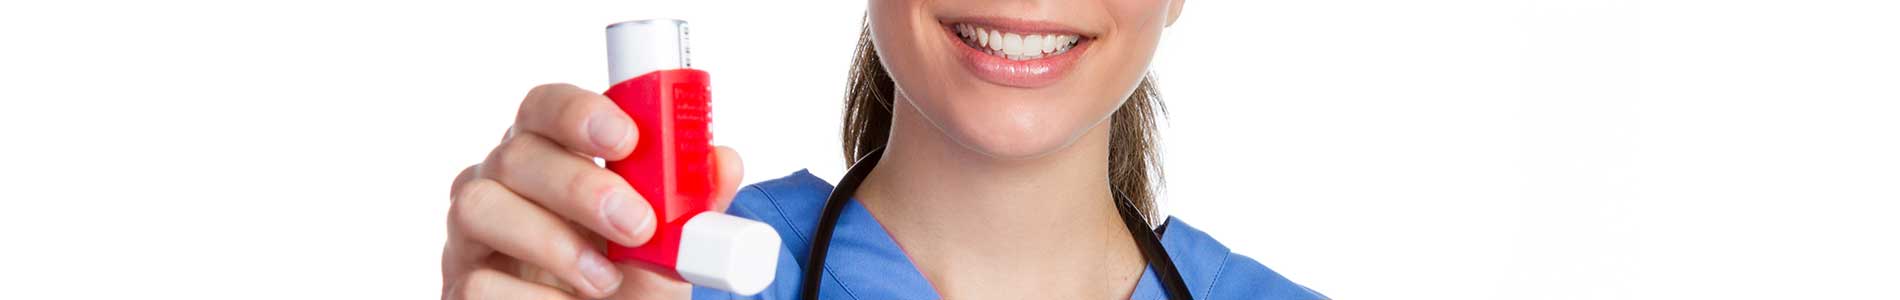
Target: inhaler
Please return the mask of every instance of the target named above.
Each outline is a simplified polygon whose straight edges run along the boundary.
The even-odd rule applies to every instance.
[[[709,73],[690,67],[686,21],[657,19],[616,23],[606,27],[610,86],[604,94],[633,119],[638,129],[638,143],[628,158],[607,162],[605,167],[624,178],[653,208],[658,226],[649,242],[636,248],[612,244],[607,255],[614,261],[638,260],[674,271],[678,277],[694,284],[746,295],[757,294],[772,282],[776,272],[781,239],[771,225],[712,211],[717,178],[710,133]]]

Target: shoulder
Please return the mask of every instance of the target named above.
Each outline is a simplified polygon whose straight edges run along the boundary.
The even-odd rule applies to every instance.
[[[1250,257],[1235,253],[1214,238],[1177,218],[1169,218],[1163,227],[1162,244],[1197,298],[1207,299],[1329,299],[1323,295],[1293,282]],[[809,253],[812,231],[816,226],[826,200],[833,188],[830,183],[803,170],[780,178],[764,181],[741,188],[726,213],[763,222],[772,226],[779,232],[784,248],[781,252],[778,278],[768,290],[752,299],[790,299],[796,296],[802,268],[800,259]],[[734,299],[739,297],[714,290],[697,288],[694,299]]]
[[[816,225],[823,208],[825,199],[833,188],[831,184],[805,170],[801,170],[780,178],[765,181],[746,186],[740,189],[726,213],[767,223],[779,230],[782,239],[786,245],[798,249],[808,246],[812,230]],[[800,249],[798,254],[803,255]]]
[[[786,176],[749,185],[740,189],[726,212],[731,215],[763,222],[773,226],[780,236],[782,244],[776,278],[766,290],[756,296],[744,297],[708,288],[695,287],[693,299],[795,299],[802,280],[802,259],[809,251],[811,231],[816,225],[823,208],[823,202],[832,189],[832,185],[802,169]]]
[[[1252,258],[1234,252],[1207,234],[1176,218],[1170,217],[1163,226],[1162,244],[1197,298],[1218,299],[1330,299],[1322,294],[1295,283]]]

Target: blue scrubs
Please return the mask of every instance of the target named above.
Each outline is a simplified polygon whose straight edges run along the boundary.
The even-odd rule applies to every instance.
[[[694,288],[693,299],[761,299],[784,300],[798,299],[802,280],[821,280],[821,296],[825,299],[885,300],[892,299],[941,299],[934,289],[869,212],[855,201],[847,204],[834,231],[823,279],[801,278],[811,239],[832,186],[827,182],[803,170],[785,177],[755,184],[741,189],[729,209],[730,214],[767,223],[775,227],[784,243],[778,264],[775,282],[760,294],[748,298],[709,288]],[[1322,295],[1292,282],[1250,258],[1234,253],[1204,233],[1177,219],[1170,217],[1161,241],[1196,299],[1329,299]],[[1143,274],[1132,294],[1132,299],[1167,299],[1154,270],[1150,269]]]

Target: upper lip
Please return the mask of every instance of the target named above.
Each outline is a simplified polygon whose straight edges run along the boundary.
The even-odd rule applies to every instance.
[[[1096,34],[1092,32],[1086,32],[1069,25],[1047,21],[998,17],[956,17],[939,20],[943,25],[948,26],[959,24],[967,24],[1004,32],[1030,34],[1066,34],[1077,35],[1084,39],[1093,38]]]

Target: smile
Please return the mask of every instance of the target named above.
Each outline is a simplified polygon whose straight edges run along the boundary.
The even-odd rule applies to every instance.
[[[1005,86],[1021,88],[1037,88],[1051,85],[1062,80],[1083,56],[1095,39],[1089,35],[1056,23],[1014,19],[976,18],[942,22],[945,35],[957,58],[969,73],[984,81]]]
[[[1007,32],[970,24],[958,24],[954,26],[961,40],[968,46],[979,49],[988,49],[986,53],[1017,61],[1038,59],[1048,55],[1060,55],[1072,49],[1079,41],[1079,35],[1071,34],[1042,34]]]

